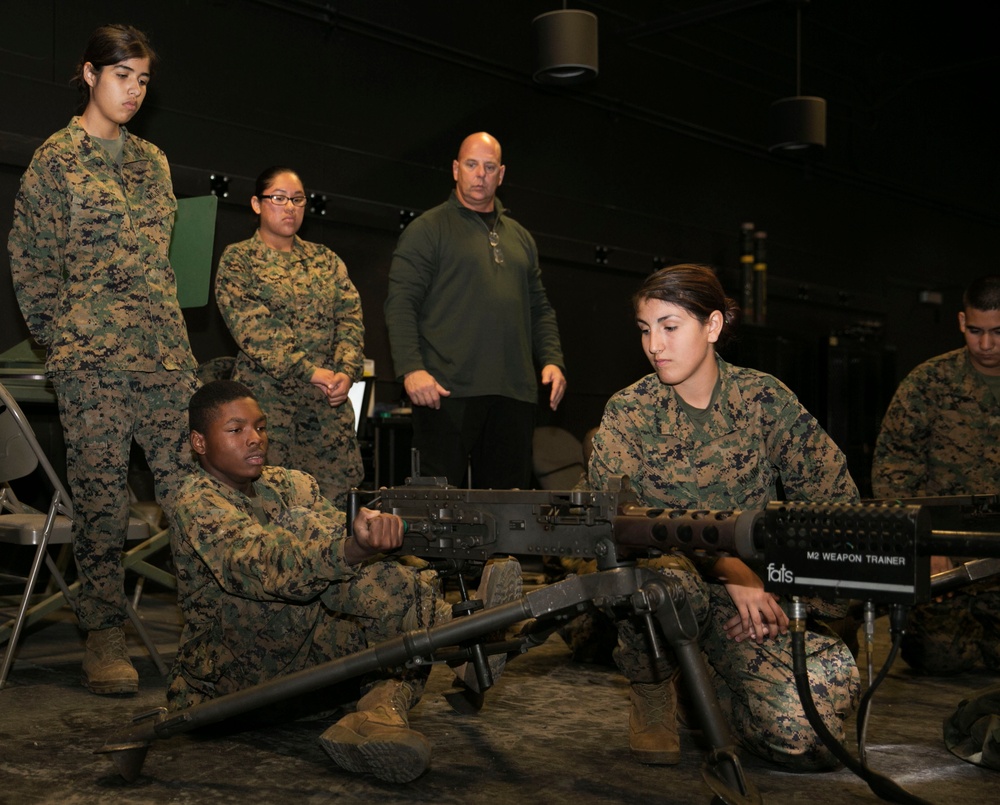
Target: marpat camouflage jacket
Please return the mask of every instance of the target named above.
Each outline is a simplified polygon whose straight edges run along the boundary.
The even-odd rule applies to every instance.
[[[120,169],[73,117],[69,126],[53,134],[36,152],[23,178],[15,201],[14,220],[8,244],[15,293],[32,336],[47,349],[48,371],[113,369],[139,371],[192,369],[196,366],[177,296],[175,275],[167,258],[176,207],[166,155],[155,146],[126,132]]]

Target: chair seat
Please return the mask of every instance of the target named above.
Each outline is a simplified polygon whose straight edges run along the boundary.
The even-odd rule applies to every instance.
[[[11,513],[0,515],[0,542],[18,545],[37,545],[43,538],[46,515],[39,513]],[[48,544],[66,544],[72,542],[72,520],[59,514],[55,519]],[[149,524],[140,518],[132,517],[129,521],[126,539],[130,541],[146,539],[150,534]]]

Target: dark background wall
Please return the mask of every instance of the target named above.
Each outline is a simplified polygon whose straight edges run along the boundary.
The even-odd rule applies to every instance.
[[[145,104],[130,128],[167,151],[178,196],[206,195],[211,173],[228,176],[230,193],[220,203],[215,251],[250,234],[252,179],[266,166],[279,162],[299,169],[308,191],[326,196],[326,215],[308,215],[304,237],[329,244],[344,258],[365,305],[368,356],[376,361],[378,400],[398,400],[382,315],[388,266],[403,212],[420,211],[445,199],[452,185],[450,165],[462,137],[486,129],[502,141],[507,172],[500,196],[539,241],[546,285],[558,314],[568,366],[569,394],[559,412],[546,419],[579,435],[596,422],[608,396],[646,372],[627,298],[655,264],[695,260],[714,265],[732,295],[738,294],[739,226],[749,220],[768,233],[769,299],[768,327],[744,327],[730,357],[772,371],[792,386],[848,452],[860,477],[878,419],[897,380],[922,359],[962,344],[955,323],[962,287],[975,276],[996,270],[998,168],[985,99],[993,96],[999,67],[985,12],[974,3],[814,0],[803,8],[801,93],[824,96],[829,107],[828,148],[819,158],[802,160],[768,153],[767,110],[772,100],[796,94],[795,18],[786,2],[574,2],[600,18],[601,76],[580,88],[546,88],[532,82],[531,19],[562,6],[556,2],[239,0],[175,0],[144,3],[0,0],[0,230],[7,231],[20,174],[43,139],[68,121],[78,99],[67,83],[91,29],[107,21],[131,22],[146,31],[163,59]],[[202,360],[234,350],[212,305],[187,312],[196,355]],[[3,253],[0,257],[0,352],[26,337]],[[940,305],[920,301],[927,290],[940,295]]]

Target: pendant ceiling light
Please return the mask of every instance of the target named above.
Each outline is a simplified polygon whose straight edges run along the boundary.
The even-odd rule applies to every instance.
[[[801,6],[809,0],[799,0],[796,5],[796,96],[776,100],[770,107],[770,152],[787,152],[818,153],[824,149],[826,144],[826,100],[820,97],[801,95]]]
[[[535,63],[533,77],[536,82],[544,84],[579,84],[595,78],[598,73],[598,20],[594,14],[586,11],[565,9],[540,14],[532,22]]]

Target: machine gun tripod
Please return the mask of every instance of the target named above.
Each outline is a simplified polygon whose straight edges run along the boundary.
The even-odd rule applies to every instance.
[[[107,740],[98,752],[109,753],[120,775],[130,783],[139,777],[150,743],[213,724],[244,713],[371,672],[433,661],[438,651],[476,641],[486,635],[532,618],[539,620],[574,609],[590,601],[629,601],[637,611],[657,624],[676,653],[691,694],[692,705],[711,747],[703,773],[711,790],[729,804],[759,802],[760,797],[744,777],[727,724],[715,698],[697,642],[698,626],[678,586],[658,573],[631,565],[608,569],[585,576],[573,577],[525,594],[521,599],[428,629],[415,630],[361,652],[172,713],[160,708],[137,716],[130,727]]]

